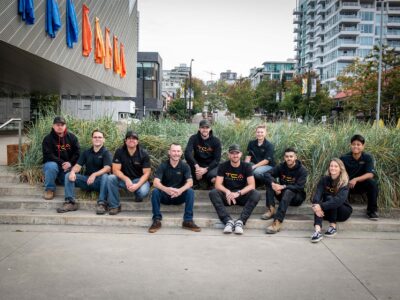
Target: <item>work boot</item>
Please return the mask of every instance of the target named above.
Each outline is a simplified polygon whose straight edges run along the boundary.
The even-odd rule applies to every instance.
[[[119,207],[111,208],[109,210],[109,215],[117,215],[120,211],[121,213],[121,205],[117,206]]]
[[[107,209],[105,204],[103,203],[98,203],[96,207],[96,214],[98,215],[102,215],[106,213]]]
[[[271,206],[269,207],[268,207],[266,211],[261,217],[261,219],[266,220],[268,220],[272,218],[275,214],[275,207]]]
[[[196,232],[200,232],[201,230],[202,229],[198,226],[192,221],[183,221],[182,226],[183,230],[184,229],[190,230]]]
[[[267,227],[266,232],[268,234],[275,234],[280,231],[282,222],[280,222],[280,221],[276,219],[276,221],[275,219],[271,225]]]
[[[52,200],[54,197],[54,191],[50,190],[46,190],[44,193],[43,198],[46,200]]]
[[[161,228],[162,224],[160,220],[159,219],[155,219],[152,224],[148,230],[149,233],[154,233],[156,232]]]
[[[70,211],[74,211],[78,210],[78,204],[74,202],[64,202],[63,207],[59,208],[57,208],[57,212],[60,213],[65,213]]]

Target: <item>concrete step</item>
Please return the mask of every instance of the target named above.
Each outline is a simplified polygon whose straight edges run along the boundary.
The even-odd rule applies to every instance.
[[[40,196],[0,196],[0,209],[13,209],[17,210],[22,209],[33,210],[37,209],[46,210],[56,210],[56,208],[61,207],[64,201],[64,198],[60,196],[55,197],[53,200],[47,201]],[[122,210],[130,212],[139,211],[146,211],[151,212],[152,208],[149,198],[146,198],[143,202],[139,203],[123,199],[121,202]],[[209,199],[204,199],[204,197],[195,198],[194,213],[215,213],[215,209]],[[289,207],[287,213],[293,215],[304,215],[313,216],[310,203],[306,203],[298,207]],[[96,200],[88,200],[80,199],[77,201],[79,204],[79,210],[95,211],[96,204]],[[182,212],[184,205],[162,205],[162,211],[169,212]],[[365,216],[365,205],[353,205],[353,216]],[[400,218],[400,209],[394,209],[390,212],[380,214],[383,216],[395,218]],[[253,213],[258,214],[263,214],[265,211],[265,202],[263,201],[258,204]],[[228,207],[228,210],[232,213],[239,213],[243,209],[239,206]]]
[[[16,184],[20,183],[20,181],[19,177],[15,171],[10,167],[4,166],[0,166],[0,184],[9,184],[11,183]]]
[[[10,210],[2,209],[0,212],[0,224],[20,224],[43,225],[67,225],[90,226],[119,226],[148,227],[151,223],[151,213],[147,212],[123,212],[115,216],[104,215],[102,216],[95,215],[95,213],[81,210],[64,214],[59,214],[54,211],[41,209],[27,210]],[[362,217],[352,217],[348,221],[338,224],[338,230],[344,230],[376,232],[400,232],[400,220],[396,219],[389,219],[381,218],[379,221],[375,222]],[[283,230],[313,230],[313,221],[311,216],[297,215],[292,215],[288,214],[284,222]],[[223,228],[222,224],[218,219],[216,214],[196,213],[194,217],[196,223],[203,228]],[[182,213],[167,212],[163,214],[163,227],[177,227],[181,226],[182,220]],[[247,221],[246,228],[263,230],[273,221],[264,221],[259,219],[259,215],[255,214]],[[235,218],[239,215],[231,215]]]

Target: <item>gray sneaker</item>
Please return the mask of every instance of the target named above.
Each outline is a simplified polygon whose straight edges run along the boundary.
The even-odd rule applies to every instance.
[[[61,208],[57,208],[57,212],[60,213],[65,213],[70,211],[74,211],[78,210],[78,204],[74,202],[64,202],[63,206]]]
[[[234,226],[234,224],[233,220],[229,220],[225,225],[225,227],[223,231],[224,234],[229,234],[233,232],[235,224]]]
[[[241,220],[237,220],[234,225],[234,233],[237,234],[243,234],[244,230],[243,229],[244,224],[243,223]]]

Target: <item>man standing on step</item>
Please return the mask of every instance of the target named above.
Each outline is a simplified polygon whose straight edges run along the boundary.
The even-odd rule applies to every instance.
[[[148,181],[151,170],[150,158],[148,154],[139,144],[139,138],[137,133],[130,130],[126,134],[123,146],[116,150],[113,160],[112,169],[113,175],[109,176],[107,181],[109,214],[114,215],[118,214],[121,210],[120,201],[119,188],[135,193],[135,202],[141,202],[148,194],[150,189],[150,185]]]
[[[217,170],[221,157],[221,144],[219,139],[213,135],[211,125],[208,120],[201,120],[199,124],[199,129],[197,134],[191,136],[185,150],[185,159],[191,168],[193,177],[196,183],[205,178],[209,186],[215,182],[215,178],[217,175]]]
[[[284,162],[270,170],[265,174],[267,190],[266,191],[266,200],[267,212],[260,218],[267,220],[274,217],[272,225],[268,226],[265,233],[274,234],[280,231],[284,219],[289,205],[294,206],[300,206],[304,201],[306,197],[305,188],[307,177],[307,171],[298,159],[296,150],[292,148],[287,148],[284,153]],[[279,205],[277,211],[275,211],[275,196],[279,201]],[[277,177],[279,179],[279,183],[275,182]]]
[[[361,194],[366,193],[368,201],[367,208],[367,216],[370,220],[377,221],[379,217],[377,213],[378,209],[377,203],[378,193],[378,187],[377,183],[374,179],[375,174],[374,161],[373,156],[365,152],[364,153],[365,145],[365,139],[363,136],[356,134],[351,139],[351,152],[348,153],[340,158],[344,164],[349,177],[349,182],[350,194]]]
[[[193,184],[190,168],[186,163],[181,160],[182,153],[182,146],[173,142],[168,150],[169,160],[161,163],[155,173],[155,177],[153,182],[154,188],[151,197],[153,216],[153,222],[148,231],[154,233],[161,228],[162,215],[160,211],[160,204],[173,205],[179,205],[185,203],[185,209],[183,219],[182,228],[198,232],[202,230],[193,221],[194,192],[192,188]]]
[[[250,163],[242,162],[240,160],[242,153],[238,144],[234,144],[229,147],[229,160],[219,165],[214,189],[209,193],[209,197],[215,208],[219,218],[225,225],[223,232],[227,234],[234,232],[237,234],[243,234],[243,227],[262,196],[260,194],[255,188],[255,181]],[[234,223],[225,206],[230,206],[233,205],[237,205],[244,206],[239,218]]]
[[[266,125],[259,125],[256,129],[256,139],[248,143],[247,151],[248,153],[245,159],[245,162],[251,162],[256,183],[263,184],[265,180],[263,175],[274,166],[274,147],[266,138]]]
[[[86,191],[95,191],[99,192],[99,197],[97,203],[96,214],[104,214],[106,211],[107,189],[107,182],[108,174],[111,170],[112,160],[111,154],[104,145],[105,140],[103,132],[95,129],[92,133],[92,147],[84,152],[80,156],[78,161],[71,170],[70,172],[65,175],[65,202],[62,207],[57,209],[57,213],[64,213],[70,211],[74,211],[78,209],[78,205],[75,200],[75,187],[78,187]],[[84,165],[85,167],[85,171],[84,175],[80,174],[79,173]]]
[[[78,160],[80,152],[80,146],[77,137],[72,133],[67,131],[66,120],[62,117],[58,116],[54,118],[51,132],[44,138],[42,143],[43,159],[44,164],[43,169],[45,180],[44,184],[45,188],[44,197],[45,200],[53,200],[56,188],[56,181],[64,186],[65,175]]]

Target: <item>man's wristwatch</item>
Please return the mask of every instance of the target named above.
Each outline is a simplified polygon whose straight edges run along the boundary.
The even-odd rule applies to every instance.
[[[240,197],[241,195],[241,190],[238,190],[237,192],[239,195]]]

